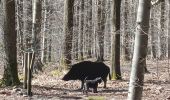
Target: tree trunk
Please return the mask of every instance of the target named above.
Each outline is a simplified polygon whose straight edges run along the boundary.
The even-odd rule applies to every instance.
[[[105,10],[106,14],[105,21],[105,29],[104,33],[105,31],[104,36],[104,55],[105,59],[110,59],[108,58],[112,56],[110,56],[111,52],[111,45],[110,47],[111,43],[111,37],[112,29],[111,30],[112,25],[111,27],[112,23],[111,25],[112,21],[110,21],[112,17],[113,13],[112,15],[112,8],[111,4],[112,6],[111,2],[113,1],[109,0],[104,1],[106,2],[105,5]]]
[[[96,43],[97,45],[96,40],[96,35],[97,31],[96,33],[97,27],[97,22],[96,24],[97,20],[96,17],[97,19],[97,14],[95,14],[97,11],[97,7],[96,3],[97,5],[97,0],[92,0],[92,19],[93,27],[92,25],[93,30],[92,35],[93,38],[92,43],[92,58],[95,58],[96,56]]]
[[[89,9],[88,13],[87,17],[88,15],[88,47],[87,45],[88,58],[91,58],[92,56],[92,41],[93,37],[92,36],[93,31],[92,27],[93,29],[92,24],[92,0],[89,0],[89,6],[88,4]]]
[[[64,46],[64,62],[66,66],[64,66],[68,68],[68,64],[69,66],[71,63],[71,56],[72,44],[73,30],[73,17],[74,7],[73,9],[74,4],[74,0],[65,0],[65,13],[64,17],[65,15],[64,24],[65,25],[64,28],[65,38],[64,43],[65,41]]]
[[[144,69],[146,62],[145,63],[147,53],[147,49],[148,37],[147,33],[148,33],[149,26],[150,8],[150,0],[139,0],[138,10],[137,15],[137,27],[135,37],[134,54],[133,53],[132,67],[130,79],[129,88],[128,96],[128,100],[141,100],[142,98],[143,85],[144,77]]]
[[[48,61],[51,62],[51,58],[52,46],[52,39],[50,37],[49,42],[49,44],[48,49],[49,47],[48,54]]]
[[[31,89],[32,87],[32,83],[31,85],[32,81],[32,71],[35,59],[34,60],[35,56],[34,57],[35,53],[37,50],[36,50],[38,46],[37,45],[38,41],[37,43],[37,37],[40,32],[40,29],[42,28],[38,27],[42,24],[40,23],[41,17],[40,19],[41,13],[40,16],[38,12],[42,12],[40,11],[41,9],[41,5],[40,0],[33,0],[32,3],[33,1],[32,6],[32,32],[31,36],[32,34],[30,45],[31,47],[32,48],[27,51],[28,52],[27,71],[27,95],[30,96],[32,95]]]
[[[17,25],[17,32],[18,38],[19,36],[17,43],[18,41],[18,54],[19,58],[18,56],[19,60],[21,60],[23,66],[23,50],[22,52],[23,48],[23,43],[24,45],[23,38],[23,0],[18,0],[16,1],[17,7],[16,6],[17,10],[17,12],[16,10],[17,14],[16,17],[17,15],[16,19],[17,17],[17,23],[16,21]]]
[[[85,0],[81,0],[84,2],[84,9],[81,13],[83,14],[83,20],[82,18],[84,25],[82,26],[83,28],[83,59],[87,59],[87,36],[88,34],[87,29],[88,31],[87,24],[88,23],[87,16],[87,6],[88,0],[84,1]]]
[[[43,21],[44,24],[43,25],[42,40],[42,44],[41,49],[42,49],[41,54],[41,61],[42,63],[46,63],[47,55],[47,40],[46,36],[47,32],[47,0],[44,0],[43,4],[44,8],[44,13],[42,14],[44,14],[43,18],[44,16]]]
[[[74,28],[74,38],[73,42],[74,40],[73,45],[73,55],[74,53],[73,57],[76,59],[74,60],[78,60],[78,43],[79,37],[78,39],[79,31],[79,19],[80,19],[79,15],[80,5],[79,6],[80,1],[78,0],[76,2],[77,5],[75,7],[75,19],[74,23],[75,21]]]
[[[26,51],[23,55],[24,61],[23,60],[24,65],[23,63],[24,70],[23,75],[24,73],[24,79],[23,88],[26,89],[28,84],[27,85],[28,76],[27,78],[28,70],[28,54],[26,52],[27,52],[30,47],[30,39],[31,41],[30,37],[31,33],[30,35],[31,31],[32,22],[31,18],[32,20],[32,1],[23,0],[23,19],[24,17],[23,22],[23,45],[24,43],[23,48],[23,50]]]
[[[79,60],[83,60],[83,45],[84,47],[83,42],[84,36],[83,38],[84,30],[84,0],[81,0],[81,2],[80,9],[81,9],[79,13],[80,14],[79,19],[79,29],[80,27],[79,32],[79,38],[78,36],[79,40],[79,44],[78,42],[79,49],[78,52],[79,50],[78,54],[79,52],[78,58]]]
[[[17,36],[17,34],[15,24],[15,0],[5,0],[3,1],[4,3],[5,8],[4,29],[4,33],[3,38],[5,39],[3,39],[5,51],[4,62],[5,62],[4,67],[3,81],[6,86],[14,85],[18,85],[20,82],[18,77],[17,62],[17,49],[16,45],[17,41],[16,42]]]
[[[160,48],[160,59],[165,59],[166,55],[166,42],[167,44],[166,40],[166,36],[165,33],[166,35],[165,30],[165,0],[161,0],[161,11],[160,24],[161,32],[159,34]]]
[[[156,25],[154,18],[155,18],[155,14],[154,11],[155,11],[152,7],[151,12],[151,19],[150,23],[151,23],[150,27],[151,39],[151,54],[153,59],[154,57],[154,60],[157,56],[157,51],[158,47],[157,49],[157,43],[156,39],[158,35],[155,33],[158,33],[154,31],[156,30],[155,27],[155,23]]]
[[[114,0],[113,5],[113,28],[112,43],[112,54],[111,58],[112,56],[111,61],[112,65],[111,69],[112,79],[117,79],[115,80],[120,79],[121,79],[120,63],[120,12],[121,4],[121,0]]]
[[[170,60],[170,0],[168,0],[168,10],[169,8],[168,13],[169,18],[167,19],[169,19],[168,22],[168,57]]]
[[[105,23],[105,16],[104,9],[105,11],[104,7],[105,9],[105,0],[98,0],[97,6],[98,4],[97,11],[97,43],[98,41],[97,46],[97,61],[104,61],[104,37]]]
[[[129,6],[128,2],[129,4],[128,0],[124,0],[124,26],[123,41],[123,46],[124,44],[123,49],[123,55],[125,60],[129,61],[130,59],[130,46],[129,45],[130,41],[129,43],[130,39],[130,35],[128,29],[129,31],[128,27],[129,29],[128,25],[129,27],[128,23],[129,25],[128,20]]]
[[[39,51],[41,46],[40,43],[41,45],[41,39],[40,41],[41,37],[41,31],[42,17],[42,0],[36,0],[36,8],[35,12],[36,10],[35,21],[36,19],[35,26],[35,46],[37,51]],[[37,52],[38,56],[40,56],[40,52]]]
[[[35,3],[37,3],[33,6],[36,6],[35,9],[36,7],[35,11],[35,15],[32,16],[35,16],[35,22],[33,23],[33,27],[35,24],[35,26],[32,31],[33,32],[32,35],[33,36],[35,37],[32,37],[33,39],[33,48],[35,51],[35,58],[33,71],[36,72],[38,70],[42,70],[41,66],[42,68],[41,56],[40,58],[41,54],[40,50],[41,48],[41,31],[42,17],[42,0],[35,0]]]
[[[23,87],[25,89],[27,89],[27,76],[28,68],[27,70],[28,66],[27,68],[28,63],[27,65],[28,57],[28,53],[24,53],[23,56],[24,56],[23,59],[24,63],[23,61],[23,68],[24,66],[23,73],[24,74]]]

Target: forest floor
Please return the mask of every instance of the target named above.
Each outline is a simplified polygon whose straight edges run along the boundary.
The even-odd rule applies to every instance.
[[[107,88],[101,88],[103,87],[103,83],[99,85],[98,92],[99,93],[95,93],[89,92],[88,95],[83,94],[82,91],[78,90],[80,86],[81,81],[65,81],[61,80],[65,72],[60,72],[56,70],[56,66],[54,65],[50,65],[50,67],[44,67],[44,71],[38,74],[34,75],[34,77],[32,83],[32,90],[33,96],[31,97],[24,96],[20,91],[21,86],[19,87],[10,87],[0,88],[0,100],[52,100],[126,100],[127,98],[130,73],[130,64],[125,63],[127,64],[122,64],[121,68],[123,80],[116,81],[114,80],[108,80],[107,84]],[[169,74],[170,69],[170,65],[168,65],[167,61],[159,61],[151,62],[147,61],[147,67],[150,73],[145,74],[145,77],[143,91],[143,100],[170,100],[170,72]],[[0,74],[1,76],[2,78],[2,74]]]

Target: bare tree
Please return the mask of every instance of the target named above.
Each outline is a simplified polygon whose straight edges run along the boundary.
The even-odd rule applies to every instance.
[[[79,60],[83,60],[83,55],[84,57],[83,52],[83,45],[84,47],[83,42],[84,36],[83,38],[84,32],[84,0],[81,0],[80,8],[79,15],[80,13],[79,20],[79,34],[78,38],[79,36],[78,44],[79,48],[78,53],[78,58]]]
[[[156,41],[157,36],[157,32],[155,32],[156,28],[155,30],[155,25],[156,23],[154,19],[155,17],[155,10],[152,6],[151,13],[151,17],[150,24],[151,22],[150,27],[151,38],[150,36],[151,40],[151,52],[152,56],[151,54],[152,58],[155,58],[159,55],[155,55],[157,54],[157,48],[158,50],[157,45],[157,39]]]
[[[129,6],[129,1],[128,0],[124,0],[124,11],[123,9],[124,13],[123,11],[124,19],[123,18],[124,22],[124,26],[123,41],[123,49],[122,47],[123,50],[124,60],[128,60],[129,62],[130,58],[130,46],[129,43],[130,45],[129,39],[130,41],[130,33],[128,27],[129,29],[128,25],[129,27],[128,23],[129,24],[128,22],[129,18],[128,20]]]
[[[64,28],[65,38],[64,43],[65,41],[64,46],[64,62],[66,65],[67,67],[70,63],[71,65],[71,57],[72,43],[73,29],[73,17],[74,7],[73,9],[74,4],[74,0],[65,0],[65,13],[64,17],[65,15],[64,24],[65,24]]]
[[[5,57],[4,61],[5,61],[4,65],[4,69],[3,80],[4,84],[8,86],[13,85],[18,85],[20,82],[18,77],[17,62],[17,49],[16,44],[17,40],[16,42],[17,35],[15,23],[15,0],[3,0],[5,10],[4,23],[4,32],[3,37],[4,35],[3,39],[5,51]]]
[[[165,0],[161,0],[161,11],[160,22],[160,26],[161,32],[159,34],[159,42],[160,48],[159,46],[160,50],[159,53],[160,53],[159,57],[160,55],[160,59],[164,59],[166,56],[166,41],[165,28]]]
[[[32,17],[32,1],[23,0],[23,38],[22,36],[23,40],[23,51],[28,51],[29,47],[30,49],[30,45],[27,44],[31,42],[31,36],[32,26],[31,28],[32,24],[32,19],[31,21]],[[24,75],[24,79],[23,86],[25,90],[27,87],[27,79],[28,79],[27,75],[28,69],[27,70],[28,66],[28,54],[24,53],[26,54],[23,53],[22,57],[23,59],[23,63],[24,69],[23,71]]]
[[[36,72],[39,70],[42,70],[41,54],[40,50],[41,48],[41,32],[42,16],[42,0],[35,0],[35,5],[33,5],[37,7],[33,7],[36,9],[32,9],[36,12],[34,13],[33,13],[35,17],[35,21],[32,26],[33,26],[32,29],[32,34],[33,38],[32,36],[33,42],[32,41],[33,45],[33,48],[35,52],[35,58],[33,71]]]
[[[147,35],[149,27],[150,10],[151,0],[139,0],[138,10],[137,15],[137,27],[135,37],[134,54],[133,53],[132,67],[130,79],[129,88],[128,96],[128,100],[141,100],[142,98],[143,85],[144,77],[144,67],[146,63],[147,47],[148,39],[148,35]]]
[[[111,60],[112,65],[110,66],[112,66],[111,69],[112,79],[121,79],[120,63],[120,14],[121,0],[114,0],[113,5],[113,28],[112,43],[112,49],[111,47],[112,51]]]
[[[73,42],[73,51],[72,49],[73,54],[73,58],[76,60],[78,60],[78,46],[79,48],[78,44],[79,40],[78,42],[79,38],[78,39],[79,31],[79,21],[80,17],[79,13],[80,7],[80,3],[81,1],[80,0],[76,0],[74,6],[75,4],[74,8],[75,6],[75,11],[74,16],[75,16],[73,20],[74,20],[74,29]]]
[[[23,48],[23,42],[24,44],[23,39],[24,39],[23,36],[23,0],[16,0],[16,9],[17,7],[16,11],[17,15],[16,13],[17,23],[16,21],[17,25],[17,34],[19,38],[18,39],[18,43],[19,47],[18,45],[18,51],[19,57],[23,57],[22,54],[23,56],[23,50],[22,52]],[[23,58],[20,59],[22,60]]]
[[[88,32],[88,36],[87,39],[88,37],[87,50],[88,54],[88,58],[91,58],[92,56],[92,41],[93,37],[92,36],[93,29],[92,24],[92,0],[88,0],[88,9],[89,9],[87,13],[88,19],[87,18],[88,22],[88,28],[87,26],[88,30],[87,28]]]
[[[169,18],[168,23],[168,58],[170,58],[170,0],[168,0],[168,10],[169,8],[168,13],[168,17],[169,15],[168,20]]]
[[[97,46],[97,61],[104,61],[104,37],[105,23],[105,18],[106,20],[105,15],[105,0],[98,0],[97,3],[97,35],[96,33],[97,37],[97,43],[98,41]]]
[[[41,49],[42,49],[41,54],[41,61],[42,63],[46,63],[46,60],[47,56],[46,58],[47,54],[47,40],[46,36],[47,30],[47,0],[44,0],[43,3],[44,10],[43,15],[43,24],[44,22],[43,27],[43,31],[41,35],[42,35],[41,38],[42,36],[42,40]]]

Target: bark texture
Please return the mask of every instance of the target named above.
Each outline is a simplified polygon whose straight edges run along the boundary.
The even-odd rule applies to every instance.
[[[64,43],[65,41],[64,46],[64,62],[67,68],[71,63],[71,56],[72,44],[73,30],[73,17],[74,7],[73,9],[74,4],[74,0],[65,0],[65,17],[64,22],[65,20],[64,24],[65,24],[64,28],[65,38]]]
[[[15,24],[15,0],[4,0],[5,13],[4,30],[4,41],[3,39],[5,51],[4,62],[5,62],[4,67],[4,71],[3,80],[4,84],[8,86],[12,85],[16,85],[20,83],[18,76],[17,63],[17,53],[16,40],[17,34]]]
[[[112,79],[117,79],[115,80],[120,79],[121,79],[120,63],[120,14],[121,0],[114,0],[113,5],[113,28],[112,43],[112,54],[111,61],[112,65],[111,69]]]
[[[150,0],[139,0],[139,2],[137,14],[137,27],[135,37],[134,54],[133,53],[132,67],[130,79],[129,89],[128,96],[128,100],[141,100],[142,98],[143,85],[144,77],[144,69],[146,65],[147,46],[148,40],[148,35],[147,35],[149,27],[150,9]]]

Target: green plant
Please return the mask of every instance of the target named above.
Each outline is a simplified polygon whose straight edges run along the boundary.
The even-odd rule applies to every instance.
[[[106,98],[102,96],[90,96],[89,95],[88,100],[106,100]]]

